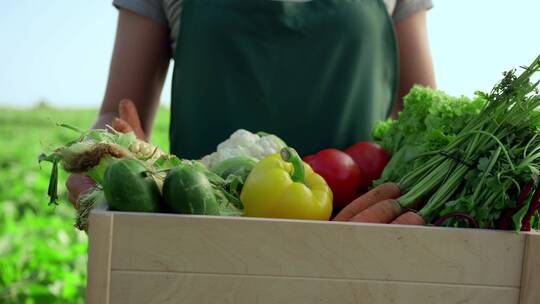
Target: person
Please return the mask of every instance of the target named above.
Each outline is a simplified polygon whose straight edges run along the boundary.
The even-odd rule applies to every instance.
[[[119,11],[116,37],[105,95],[95,127],[103,127],[108,124],[123,132],[134,131],[138,137],[148,141],[170,60],[174,60],[172,87],[170,139],[171,152],[183,158],[196,159],[215,150],[216,145],[238,128],[277,134],[302,155],[307,155],[327,147],[344,148],[358,141],[368,139],[374,122],[397,114],[402,108],[402,98],[414,84],[436,87],[427,34],[426,11],[433,6],[430,0],[148,0],[113,0]],[[89,178],[73,174],[67,181],[69,199],[75,203],[79,194],[91,185]],[[360,217],[362,221],[387,222],[391,220]],[[393,201],[394,197],[383,197],[383,201]],[[389,208],[396,209],[398,204],[391,203]],[[343,219],[355,218],[353,213]]]

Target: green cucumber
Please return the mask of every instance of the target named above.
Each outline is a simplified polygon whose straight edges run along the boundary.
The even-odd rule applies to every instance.
[[[168,172],[163,185],[163,194],[165,203],[168,209],[173,212],[184,214],[219,215],[219,203],[216,197],[214,187],[202,170],[194,166],[187,164],[181,164]]]
[[[137,160],[126,158],[115,161],[107,167],[104,177],[103,188],[104,194],[110,210],[117,211],[152,212],[160,212],[160,193],[157,185],[153,178],[147,174],[147,169]]]

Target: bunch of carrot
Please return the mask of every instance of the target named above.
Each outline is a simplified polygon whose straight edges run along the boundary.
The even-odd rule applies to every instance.
[[[336,221],[351,221],[373,223],[388,223],[397,224],[420,225],[424,225],[425,221],[422,217],[413,212],[405,212],[398,200],[401,193],[399,186],[394,183],[384,183],[374,188],[365,194],[361,196],[345,207],[334,219]]]

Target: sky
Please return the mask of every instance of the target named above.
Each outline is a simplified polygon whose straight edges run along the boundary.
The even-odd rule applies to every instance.
[[[19,107],[31,107],[42,99],[57,107],[98,107],[103,97],[115,32],[117,12],[109,0],[49,0],[45,1],[27,0],[0,0],[0,106]],[[540,41],[538,34],[538,13],[540,9],[540,1],[536,0],[433,0],[434,8],[428,12],[428,30],[438,87],[450,94],[472,96],[476,90],[488,91],[501,77],[502,71],[529,64],[540,52]],[[170,101],[170,74],[160,99],[166,106]]]

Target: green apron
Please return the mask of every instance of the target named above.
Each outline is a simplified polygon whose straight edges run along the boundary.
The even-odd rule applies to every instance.
[[[270,0],[184,0],[174,66],[172,90],[170,139],[172,152],[180,157],[196,159],[214,151],[216,146],[236,130],[242,128],[254,132],[263,131],[276,134],[303,156],[325,148],[345,148],[355,142],[369,139],[374,122],[388,117],[396,94],[397,68],[396,41],[392,22],[381,0],[316,0],[297,2]]]

